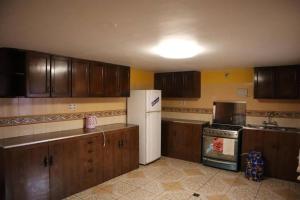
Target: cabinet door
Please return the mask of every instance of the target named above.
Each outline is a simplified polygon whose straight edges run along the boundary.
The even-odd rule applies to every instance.
[[[88,97],[89,95],[89,63],[88,61],[72,59],[72,96],[75,97]]]
[[[50,56],[46,54],[33,52],[28,52],[26,55],[26,89],[27,97],[50,97]]]
[[[104,96],[104,71],[105,65],[104,63],[94,62],[90,64],[90,96],[96,97],[100,97]]]
[[[168,136],[169,122],[167,121],[162,121],[161,130],[161,151],[163,152],[161,152],[163,156],[168,156]]]
[[[274,98],[275,96],[275,73],[274,68],[268,67],[262,67],[260,68],[255,68],[255,72],[254,89],[254,97],[257,98]]]
[[[242,135],[242,149],[241,166],[243,171],[244,171],[246,166],[246,162],[247,154],[251,151],[253,150],[258,151],[263,153],[263,149],[264,133],[263,131],[254,130],[250,130],[244,129]]]
[[[164,90],[162,89],[163,87],[162,78],[162,74],[160,73],[155,73],[154,76],[154,89],[157,90]]]
[[[111,131],[113,132],[106,133],[105,136],[105,144],[103,158],[103,177],[104,181],[106,181],[115,177],[121,174],[122,174],[122,162],[121,141],[121,132],[119,131]]]
[[[71,70],[70,61],[69,59],[64,57],[52,56],[51,59],[51,96],[54,97],[67,97],[71,96]]]
[[[6,174],[6,199],[15,200],[46,200],[50,198],[49,193],[49,168],[47,163],[48,153],[48,144],[41,144],[37,145],[32,145],[24,147],[18,147],[6,150],[5,153],[5,169],[7,169]]]
[[[278,163],[278,158],[279,140],[279,136],[278,132],[265,131],[263,134],[264,139],[263,140],[263,155],[265,162],[265,175],[268,176],[273,177],[277,177]]]
[[[80,159],[79,170],[78,172],[80,176],[80,190],[83,190],[91,187],[101,183],[103,182],[103,145],[104,145],[103,141],[103,137],[102,135],[99,135],[95,136],[91,136],[81,139],[80,140],[80,155],[79,153]]]
[[[119,91],[118,84],[119,86],[118,79],[118,66],[110,64],[107,64],[107,66],[105,66],[105,74],[104,78],[105,82],[105,87],[104,92],[105,90],[105,96],[110,97],[115,97],[119,96]]]
[[[183,95],[182,95],[183,97],[192,98],[200,98],[200,87],[201,83],[200,72],[196,72],[193,71],[189,72],[184,72],[182,73],[183,81],[182,91]]]
[[[79,166],[81,165],[80,158],[80,140],[76,139],[66,139],[68,140],[63,140],[55,142],[49,144],[49,155],[52,160],[50,168],[50,181],[51,195],[51,199],[62,199],[75,193],[80,191],[80,170]]]
[[[119,66],[118,73],[118,84],[119,96],[124,97],[129,97],[130,95],[130,68],[128,67],[123,66]]]
[[[184,88],[184,84],[183,86],[184,80],[184,73],[182,72],[175,72],[174,74],[173,81],[173,85],[172,87],[174,88],[173,95],[175,97],[184,97],[184,92],[185,94]]]
[[[138,127],[134,127],[124,130],[122,137],[122,173],[126,173],[139,167],[139,136]]]
[[[275,94],[276,98],[287,99],[294,99],[298,97],[298,93],[297,76],[297,68],[295,67],[278,67],[280,68],[276,68],[276,74],[275,89],[276,87]]]
[[[298,160],[297,158],[299,153],[300,145],[300,135],[296,133],[277,133],[279,136],[279,147],[276,162],[278,166],[277,169],[277,178],[294,181],[296,181],[298,175],[296,171],[298,164]]]
[[[187,137],[186,132],[188,131],[186,128],[184,123],[179,123],[171,122],[170,126],[170,130],[168,140],[168,147],[170,147],[169,152],[170,157],[172,157],[180,159],[185,159],[187,154],[187,145],[186,147],[187,141]]]
[[[189,157],[189,161],[196,162],[201,162],[201,157],[202,133],[202,126],[197,124],[192,124],[188,125],[191,126],[191,132],[189,132],[188,141],[189,141],[187,145],[189,145],[186,147],[190,147],[187,156],[188,159]]]

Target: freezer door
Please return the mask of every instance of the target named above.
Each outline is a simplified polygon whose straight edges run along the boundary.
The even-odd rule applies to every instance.
[[[161,111],[161,91],[159,90],[147,90],[146,93],[146,112]]]
[[[151,162],[161,157],[161,112],[152,112],[150,113],[146,113],[146,163],[142,163],[142,164],[146,164]]]

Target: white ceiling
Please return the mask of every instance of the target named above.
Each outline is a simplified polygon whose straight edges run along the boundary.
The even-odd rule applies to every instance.
[[[245,67],[267,65],[280,65],[300,63],[300,0],[294,0],[50,0],[0,0],[0,46],[29,49],[83,58],[135,66],[156,71],[174,71],[206,68],[229,67]],[[187,37],[196,41],[206,49],[204,53],[192,58],[179,60],[165,59],[151,53],[150,49],[165,37]]]

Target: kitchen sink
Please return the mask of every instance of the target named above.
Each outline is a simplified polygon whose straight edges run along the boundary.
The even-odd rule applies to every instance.
[[[264,130],[282,131],[283,132],[299,132],[299,129],[290,127],[286,127],[274,126],[268,126],[258,125],[254,125],[248,124],[247,127],[252,128]]]

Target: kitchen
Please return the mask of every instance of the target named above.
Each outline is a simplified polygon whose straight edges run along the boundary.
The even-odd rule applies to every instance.
[[[299,152],[300,104],[299,37],[297,2],[287,1],[272,3],[245,4],[234,1],[220,8],[217,4],[202,1],[200,6],[195,0],[186,5],[180,1],[141,4],[136,1],[131,5],[119,2],[115,4],[102,2],[101,6],[94,2],[87,6],[82,0],[71,6],[66,2],[40,3],[33,1],[27,3],[15,1],[3,1],[1,8],[1,16],[0,97],[0,160],[0,199],[224,199],[300,199],[297,168]],[[207,20],[212,24],[217,23],[212,16],[218,12],[217,19],[231,20],[235,23],[227,23],[239,37],[230,39],[228,30],[219,23],[220,27],[207,27],[207,43],[214,38],[231,50],[226,51],[217,45],[210,49],[198,49],[198,54],[190,58],[172,59],[150,53],[147,58],[142,49],[140,53],[136,48],[156,39],[156,20],[162,20],[170,31],[181,33],[176,27],[185,28],[185,21],[172,21],[177,17],[190,19],[192,24],[196,25],[191,15],[197,13],[197,9],[203,10],[198,16],[211,16]],[[135,100],[132,105],[135,110],[132,115],[130,102],[135,90],[150,91],[161,90],[161,96],[150,101],[154,105],[161,104],[161,156],[157,156],[144,164],[140,162],[141,150],[148,145],[140,146],[142,134],[141,123],[131,121],[140,111]],[[243,127],[238,134],[236,169],[226,170],[205,162],[204,138],[214,131],[221,132],[212,122]],[[252,149],[261,152],[265,161],[263,180],[256,182],[243,177],[247,155]],[[223,104],[242,104],[239,114],[241,120],[233,121],[230,109],[223,115],[227,122],[217,121]],[[259,28],[243,30],[239,29],[243,23]],[[223,149],[233,142],[224,138],[222,142]],[[98,126],[93,129],[84,129],[91,121]],[[223,8],[235,9],[235,15],[228,14]],[[187,28],[187,32],[198,34],[202,31]],[[156,11],[162,17],[154,16],[148,9]],[[266,16],[258,11],[270,9]],[[61,26],[59,34],[54,31],[55,26]],[[78,23],[86,28],[78,31]],[[243,21],[234,20],[239,15]],[[48,26],[40,29],[45,22]],[[160,127],[157,122],[152,127]],[[232,148],[227,148],[227,152],[232,152]],[[150,18],[149,24],[143,22]],[[209,9],[214,13],[205,13]],[[264,20],[257,20],[264,15]],[[98,14],[97,9],[104,11]],[[45,15],[37,17],[41,12]],[[267,43],[268,39],[275,43]],[[55,9],[59,6],[65,9]],[[91,120],[84,121],[91,116]]]

